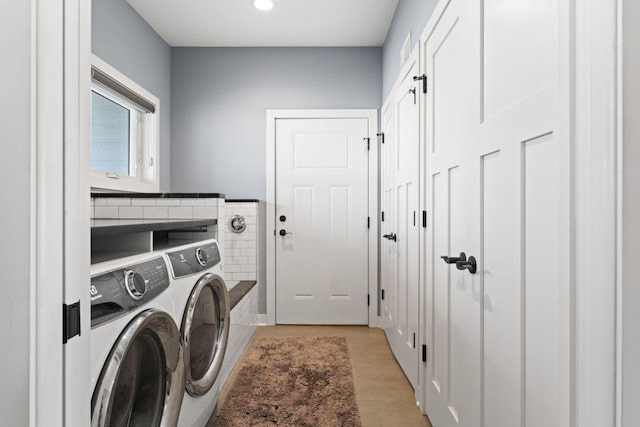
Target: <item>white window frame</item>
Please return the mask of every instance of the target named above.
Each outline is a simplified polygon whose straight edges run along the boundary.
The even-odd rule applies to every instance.
[[[135,142],[130,148],[130,174],[136,176],[122,176],[109,171],[91,170],[91,187],[95,189],[133,192],[154,193],[159,191],[159,126],[160,100],[154,95],[107,63],[96,55],[92,55],[92,67],[96,68],[130,90],[152,103],[156,112],[143,114],[144,119],[139,122],[140,114],[131,114],[131,132],[138,135]],[[91,81],[91,90],[131,110],[141,110],[138,106],[134,103],[94,81]]]

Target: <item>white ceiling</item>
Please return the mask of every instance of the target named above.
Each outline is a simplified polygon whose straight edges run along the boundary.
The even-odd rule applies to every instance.
[[[172,46],[379,46],[384,43],[398,0],[274,0],[275,6],[271,11],[265,12],[254,9],[251,0],[127,0],[167,43]]]

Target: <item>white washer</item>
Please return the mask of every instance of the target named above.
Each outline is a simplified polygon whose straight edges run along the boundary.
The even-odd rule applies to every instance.
[[[179,330],[175,320],[175,311],[166,261],[161,253],[130,257],[91,266],[91,328],[90,337],[92,405],[91,427],[114,426],[176,426],[184,394],[184,360]]]
[[[166,254],[172,277],[171,289],[173,293],[177,316],[182,318],[181,329],[185,368],[185,393],[178,424],[181,427],[198,427],[205,426],[214,411],[221,383],[217,380],[221,368],[227,345],[229,332],[229,298],[226,284],[221,276],[220,256],[217,242],[213,239],[168,250]]]

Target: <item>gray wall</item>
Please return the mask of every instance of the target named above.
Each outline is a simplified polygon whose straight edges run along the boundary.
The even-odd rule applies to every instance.
[[[171,184],[171,191],[211,192],[216,191],[225,193],[228,198],[241,198],[266,199],[266,109],[337,108],[379,108],[381,102],[380,89],[382,82],[381,64],[382,54],[381,48],[173,48],[172,53],[172,69]]]
[[[0,157],[0,197],[3,207],[0,211],[1,234],[0,243],[0,266],[3,272],[2,298],[0,298],[0,340],[8,348],[0,353],[0,375],[2,386],[0,393],[0,424],[10,426],[29,426],[29,328],[30,306],[29,284],[30,280],[30,194],[32,164],[30,160],[31,70],[31,1],[2,1],[0,19],[0,50],[3,56],[3,62],[0,68],[0,99],[11,101],[0,103],[0,117],[2,153]]]
[[[438,0],[399,0],[397,8],[388,33],[387,38],[383,47],[383,71],[382,100],[384,101],[388,95],[400,72],[400,50],[408,33],[411,32],[411,37],[412,47],[416,45],[428,21],[434,10]]]
[[[93,53],[158,97],[160,102],[160,191],[170,191],[170,148],[171,86],[171,49],[125,0],[92,0],[92,49]]]

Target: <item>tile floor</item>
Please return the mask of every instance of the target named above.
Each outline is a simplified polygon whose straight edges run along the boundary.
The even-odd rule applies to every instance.
[[[346,336],[350,355],[354,370],[354,378],[356,397],[364,427],[432,427],[427,418],[421,415],[420,411],[416,406],[412,388],[392,354],[383,330],[356,326],[299,326],[280,325],[272,327],[258,327],[253,336]],[[219,395],[219,405],[224,399],[242,362],[242,357]]]

